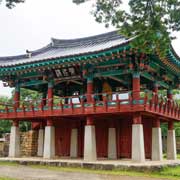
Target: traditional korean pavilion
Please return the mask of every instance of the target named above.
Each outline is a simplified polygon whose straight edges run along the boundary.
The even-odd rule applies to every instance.
[[[176,141],[173,123],[180,120],[180,108],[177,103],[173,100],[172,89],[180,89],[180,59],[171,46],[165,58],[161,58],[156,54],[145,54],[140,50],[131,47],[130,43],[132,39],[128,39],[120,35],[116,31],[108,33],[85,38],[66,40],[56,39],[52,39],[50,44],[36,51],[28,51],[23,55],[16,56],[0,57],[0,78],[4,83],[5,86],[15,87],[14,103],[5,105],[0,112],[0,119],[12,120],[9,155],[11,157],[16,157],[20,156],[19,135],[19,129],[18,125],[20,121],[28,121],[32,122],[32,129],[39,131],[38,148],[38,156],[49,158],[59,157],[82,158],[87,161],[94,161],[100,158],[115,159],[119,159],[124,158],[139,162],[143,162],[146,158],[156,161],[162,161],[162,146],[161,123],[168,123],[167,144],[167,158],[171,160],[176,159]],[[42,93],[42,99],[22,101],[20,98],[21,88],[31,89]],[[167,94],[163,97],[158,96],[158,90],[166,90]]]

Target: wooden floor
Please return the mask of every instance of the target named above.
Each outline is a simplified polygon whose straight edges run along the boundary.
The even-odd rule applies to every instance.
[[[152,101],[148,101],[144,98],[142,98],[135,103],[131,99],[121,100],[122,101],[117,100],[105,101],[98,101],[90,103],[62,104],[58,105],[54,105],[51,107],[47,106],[43,106],[43,107],[39,105],[35,107],[33,106],[14,108],[10,108],[6,107],[4,110],[0,110],[0,119],[8,119],[10,120],[17,119],[25,121],[27,120],[31,121],[39,119],[47,119],[47,117],[81,117],[89,115],[100,115],[102,116],[120,114],[127,113],[129,114],[135,112],[140,112],[144,114],[148,114],[152,116],[158,116],[163,119],[169,119],[173,120],[180,121],[180,107],[179,107],[175,104],[170,104],[167,102],[159,102],[153,103]]]

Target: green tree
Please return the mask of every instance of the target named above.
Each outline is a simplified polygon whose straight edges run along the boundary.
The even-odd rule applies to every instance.
[[[26,1],[24,0],[3,0],[5,1],[1,0],[0,1],[0,3],[5,2],[7,7],[11,9],[11,8],[15,7],[15,4],[20,3],[22,3]]]
[[[174,31],[180,31],[180,0],[129,0],[128,2],[129,8],[125,9],[122,4],[126,1],[120,0],[96,0],[96,3],[94,7],[93,13],[97,22],[101,23],[105,23],[106,27],[111,25],[119,29],[120,33],[127,37],[132,38],[136,37],[131,44],[134,47],[138,48],[142,50],[146,53],[157,53],[162,56],[164,56],[169,48],[172,39],[174,39],[173,35],[172,35]],[[79,4],[84,2],[87,0],[73,0],[74,3]]]
[[[35,106],[35,101],[36,102],[41,99],[42,95],[36,91],[29,90],[27,89],[23,89],[22,87],[21,91],[20,96],[22,102],[26,102],[23,104],[27,105],[31,104],[28,102],[33,101],[34,101],[33,105],[34,104]],[[11,122],[11,121],[4,120],[0,120],[0,136],[2,136],[2,134],[10,132]],[[14,91],[12,91],[12,96],[10,98],[6,97],[0,97],[0,109],[4,109],[4,105],[2,104],[9,104],[12,108],[13,103]],[[31,129],[31,123],[26,121],[20,121],[20,122],[19,126],[21,131],[27,131]]]
[[[9,133],[10,131],[11,122],[6,120],[0,120],[0,136],[1,138],[4,133]],[[7,104],[11,103],[11,100],[9,98],[5,97],[1,96],[3,97],[0,97],[0,109],[4,108],[4,105],[2,104]]]
[[[20,95],[21,102],[28,108],[29,106],[30,108],[31,103],[35,106],[40,103],[41,97],[42,99],[42,94],[36,91],[34,91],[27,89],[21,88]],[[19,125],[22,132],[23,131],[27,131],[31,129],[31,123],[26,121],[21,121]],[[14,97],[14,91],[12,91],[12,97]]]

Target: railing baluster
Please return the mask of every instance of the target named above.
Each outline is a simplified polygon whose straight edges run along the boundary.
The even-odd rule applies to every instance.
[[[92,100],[93,112],[96,112],[96,106],[95,95],[92,95]]]
[[[6,113],[9,114],[9,109],[7,105],[6,104],[5,109]]]
[[[74,110],[73,106],[72,97],[68,98],[70,99],[70,105],[71,111],[73,114],[73,108]]]
[[[44,109],[44,104],[45,106],[44,101],[44,99],[42,99],[40,103],[40,110],[43,111]]]
[[[107,94],[104,94],[103,102],[104,104],[104,109],[106,113],[108,109],[107,98]]]
[[[23,101],[22,106],[23,113],[25,113],[25,106]]]
[[[145,110],[146,110],[148,99],[148,92],[145,93],[144,102],[144,106]]]
[[[33,113],[34,115],[34,106],[32,101],[31,103],[30,107],[31,105],[31,110]]]
[[[117,110],[120,111],[120,103],[119,94],[116,94],[116,100],[117,106]]]

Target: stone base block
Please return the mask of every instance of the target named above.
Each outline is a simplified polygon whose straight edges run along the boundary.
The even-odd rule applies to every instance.
[[[55,155],[55,128],[52,126],[46,126],[45,129],[45,133],[44,146],[44,150],[43,157],[46,158],[53,158]]]
[[[39,129],[38,136],[38,150],[37,155],[39,156],[43,156],[44,146],[44,130],[43,129]]]
[[[114,128],[109,128],[108,137],[108,158],[111,159],[117,159],[117,154],[116,139],[116,129]]]
[[[161,128],[153,128],[152,131],[152,160],[155,161],[161,161],[163,160],[162,145],[162,139]]]
[[[145,160],[145,156],[144,143],[144,139],[143,128],[142,124],[133,124],[132,129],[132,160],[136,162],[144,162]]]
[[[70,157],[73,158],[77,158],[78,156],[78,129],[72,129],[71,132],[71,137],[70,152]]]
[[[85,127],[85,131],[84,146],[84,160],[87,161],[95,161],[97,160],[96,145],[95,127],[95,126],[88,125],[86,126]]]
[[[11,128],[10,140],[9,151],[9,157],[19,157],[20,155],[20,138],[19,127],[13,126]]]
[[[176,160],[177,158],[176,142],[175,131],[175,130],[168,130],[167,139],[167,159],[172,160]]]

